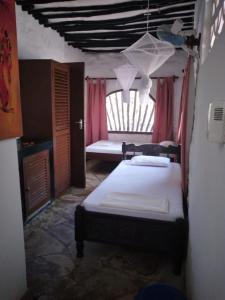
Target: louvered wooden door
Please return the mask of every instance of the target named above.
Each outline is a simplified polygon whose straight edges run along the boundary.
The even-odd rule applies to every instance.
[[[70,145],[70,91],[69,70],[68,66],[62,64],[56,63],[52,63],[52,96],[53,116],[52,120],[53,124],[53,134],[54,154],[55,188],[55,196],[58,196],[70,186]]]
[[[39,208],[43,206],[43,205],[50,200],[50,181],[49,158],[49,150],[45,150],[38,153],[28,156],[23,159],[23,171],[24,181],[25,199],[26,213],[28,217]]]

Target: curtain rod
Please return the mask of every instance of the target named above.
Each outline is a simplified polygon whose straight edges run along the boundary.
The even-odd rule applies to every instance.
[[[105,77],[107,78],[101,77],[91,77],[87,76],[86,75],[85,80],[90,79],[96,80],[98,79],[113,80],[117,80],[117,78],[115,77]],[[152,79],[162,79],[170,77],[173,77],[173,79],[177,79],[180,77],[176,76],[163,76],[159,77],[149,77]],[[140,79],[143,77],[135,77],[135,79]]]

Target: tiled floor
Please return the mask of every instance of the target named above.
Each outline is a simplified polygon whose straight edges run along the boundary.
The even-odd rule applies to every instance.
[[[25,238],[27,265],[28,283],[30,289],[35,298],[39,300],[107,300],[115,299],[122,300],[132,300],[139,289],[148,284],[155,282],[164,282],[169,283],[179,288],[183,289],[183,276],[177,277],[172,274],[170,262],[165,258],[156,255],[143,253],[133,250],[124,248],[93,243],[85,243],[85,256],[81,259],[76,258],[75,244],[74,239],[74,212],[77,205],[82,202],[85,198],[108,174],[112,170],[114,166],[107,164],[97,164],[89,162],[87,176],[87,185],[86,189],[82,189],[72,188],[64,195],[27,224],[25,228]]]

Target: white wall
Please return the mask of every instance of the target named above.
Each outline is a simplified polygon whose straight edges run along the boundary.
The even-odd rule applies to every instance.
[[[25,258],[24,247],[23,230],[22,217],[20,193],[18,167],[18,163],[16,143],[15,139],[0,141],[0,299],[5,300],[19,300],[26,291],[26,281]]]
[[[192,300],[221,300],[225,299],[225,197],[225,145],[221,145],[216,143],[210,143],[207,139],[207,116],[209,103],[214,100],[225,101],[225,53],[224,49],[225,41],[225,27],[223,31],[216,40],[213,48],[205,60],[204,64],[200,66],[198,78],[194,128],[190,154],[189,211],[190,230],[189,237],[189,250],[187,268],[187,272],[188,290]]]
[[[46,28],[42,25],[30,15],[26,12],[22,11],[21,6],[16,6],[17,30],[18,47],[19,59],[51,59],[55,60],[59,62],[73,62],[84,61],[84,57],[81,51],[72,47],[67,45],[63,38],[55,31],[50,28]]]
[[[86,75],[90,77],[100,76],[105,77],[115,77],[113,70],[114,68],[119,66],[128,62],[127,58],[122,54],[118,53],[112,53],[110,54],[86,54],[86,64],[87,62],[86,71]],[[171,76],[173,75],[182,76],[182,70],[185,66],[186,54],[184,51],[176,51],[175,55],[173,56],[154,73],[153,72],[153,76]]]

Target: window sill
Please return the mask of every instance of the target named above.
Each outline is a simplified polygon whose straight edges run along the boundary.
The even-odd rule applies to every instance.
[[[151,135],[154,133],[152,132],[141,132],[127,131],[108,131],[109,134],[128,134],[143,135]]]

